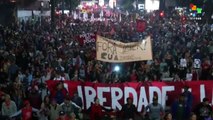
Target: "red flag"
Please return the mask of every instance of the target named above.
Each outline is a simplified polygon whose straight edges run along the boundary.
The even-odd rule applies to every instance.
[[[137,24],[136,28],[138,32],[144,32],[146,28],[146,21],[142,20],[137,20],[137,22],[136,20]]]

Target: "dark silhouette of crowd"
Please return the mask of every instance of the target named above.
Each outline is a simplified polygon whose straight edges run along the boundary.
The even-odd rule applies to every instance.
[[[181,17],[174,12],[162,17],[155,13],[151,13],[139,18],[145,20],[147,23],[146,29],[143,33],[137,32],[135,20],[127,16],[123,16],[121,21],[116,20],[105,22],[106,21],[83,22],[79,20],[73,20],[71,15],[63,18],[65,19],[56,19],[56,29],[52,30],[49,18],[44,18],[40,21],[31,20],[21,21],[9,27],[3,26],[0,27],[0,94],[2,103],[5,99],[5,106],[13,105],[13,113],[6,112],[4,116],[15,116],[22,114],[22,120],[31,120],[32,116],[28,116],[28,112],[36,112],[40,111],[38,116],[44,120],[50,119],[54,120],[60,116],[64,116],[57,120],[68,120],[65,115],[69,115],[73,120],[77,117],[80,119],[81,115],[77,113],[80,112],[82,103],[76,104],[69,101],[73,99],[66,95],[66,91],[62,92],[65,97],[63,100],[57,99],[52,100],[50,96],[45,96],[50,93],[46,88],[45,81],[50,80],[57,80],[86,81],[106,83],[134,82],[155,81],[162,81],[166,80],[170,81],[213,80],[213,41],[213,32],[210,24],[193,21],[187,19],[183,21]],[[86,33],[94,33],[105,37],[124,42],[131,42],[141,40],[147,36],[151,36],[152,40],[153,60],[147,61],[133,62],[112,64],[95,60],[96,55],[95,44],[93,43],[82,46],[77,39],[76,36]],[[57,103],[65,104],[66,112],[61,110]],[[121,71],[115,71],[114,67],[119,66]],[[57,89],[63,88],[58,84]],[[58,115],[52,113],[61,113]],[[59,95],[55,92],[55,96]],[[6,102],[12,100],[14,102]],[[209,101],[205,99],[204,102]],[[21,109],[21,111],[16,111]]]

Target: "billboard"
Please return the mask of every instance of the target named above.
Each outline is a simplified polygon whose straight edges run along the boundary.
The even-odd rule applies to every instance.
[[[160,2],[159,0],[145,0],[145,10],[148,12],[154,11],[155,10],[159,10]]]

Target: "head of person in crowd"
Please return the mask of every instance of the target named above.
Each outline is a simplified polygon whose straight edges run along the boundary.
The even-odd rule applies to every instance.
[[[158,105],[158,96],[155,95],[153,98],[153,105]]]
[[[31,108],[31,104],[30,104],[29,100],[25,100],[24,103],[24,108],[28,108],[27,109]]]
[[[197,115],[195,113],[191,113],[190,116],[189,120],[197,120]]]
[[[184,92],[189,92],[189,86],[184,86]]]
[[[65,104],[69,104],[71,101],[70,96],[68,95],[66,95],[64,101]]]
[[[57,90],[62,90],[64,88],[63,81],[60,81],[57,85],[57,87],[56,85]]]
[[[132,97],[128,97],[127,99],[127,103],[128,105],[132,105],[133,103],[133,98]]]
[[[203,98],[203,104],[204,106],[208,106],[209,104],[209,99],[207,98]]]
[[[168,112],[168,113],[165,114],[164,119],[165,120],[172,120],[172,114]]]
[[[39,89],[37,85],[32,85],[30,89],[31,94],[35,94],[39,92]]]
[[[185,102],[185,98],[184,94],[180,94],[179,99],[179,103],[184,103]]]
[[[6,94],[4,97],[6,103],[11,101],[11,98],[9,94]]]
[[[47,105],[50,104],[50,99],[49,95],[46,95],[44,98],[43,102],[45,102],[43,103]]]
[[[94,101],[95,106],[96,105],[99,105],[100,103],[100,102],[99,98],[96,97]]]
[[[51,101],[51,105],[53,106],[57,105],[57,100],[53,98]]]

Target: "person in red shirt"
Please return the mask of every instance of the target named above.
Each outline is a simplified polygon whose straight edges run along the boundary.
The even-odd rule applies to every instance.
[[[33,116],[33,114],[32,116],[33,112],[36,112],[36,114],[39,110],[36,109],[31,106],[29,101],[27,100],[25,101],[24,102],[24,107],[22,109],[10,116],[10,118],[12,118],[21,114],[21,116],[22,120],[32,120]]]
[[[109,112],[113,110],[109,110],[105,108],[99,104],[99,100],[97,97],[95,100],[95,103],[91,105],[91,107],[89,109],[90,115],[89,113],[90,117],[90,120],[101,120],[105,114],[104,112],[107,111],[105,112]]]

